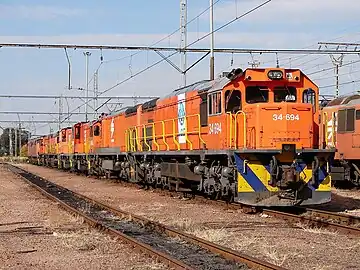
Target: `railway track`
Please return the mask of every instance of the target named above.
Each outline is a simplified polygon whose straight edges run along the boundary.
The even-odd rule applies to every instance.
[[[295,207],[290,210],[296,212],[296,214],[287,212],[286,210],[282,211],[275,210],[269,209],[263,209],[262,212],[271,216],[277,217],[291,222],[300,222],[308,224],[310,226],[329,229],[329,230],[338,231],[346,234],[359,235],[360,237],[360,217],[337,213],[321,210],[311,208],[299,207]]]
[[[279,270],[283,268],[258,259],[232,250],[160,224],[122,210],[111,207],[100,202],[57,185],[45,179],[35,175],[23,169],[7,163],[8,168],[14,173],[21,176],[24,180],[43,194],[54,201],[67,210],[84,218],[86,222],[93,226],[106,231],[128,243],[138,250],[162,262],[172,268],[177,269],[272,269]]]
[[[238,210],[241,209],[246,213],[259,213],[259,212],[278,218],[294,223],[301,222],[306,224],[311,227],[324,228],[335,231],[338,231],[342,233],[354,235],[360,235],[360,217],[356,216],[321,210],[316,209],[308,207],[300,207],[296,206],[289,208],[279,209],[275,210],[271,208],[253,208],[236,203],[229,203],[222,201],[217,201],[209,200],[205,198],[196,196],[196,199],[200,201],[206,201],[207,204],[210,203],[218,204],[230,209]]]
[[[300,207],[296,206],[291,208],[279,209],[275,210],[271,208],[253,208],[236,203],[228,203],[223,201],[219,201],[209,200],[205,198],[196,196],[196,199],[200,201],[206,201],[207,204],[210,203],[218,204],[230,209],[238,210],[241,209],[246,213],[259,213],[259,212],[294,223],[301,222],[314,227],[320,228],[324,228],[335,231],[338,231],[342,233],[354,235],[360,235],[360,217],[356,216],[321,210],[316,209],[308,207]]]
[[[328,220],[333,222],[336,223],[349,226],[358,226],[360,229],[360,218],[359,216],[355,216],[333,212],[326,211],[307,207],[308,208],[304,208],[304,209],[308,215],[309,213],[311,216],[316,218]]]
[[[196,196],[192,197],[199,201],[205,202],[207,204],[212,203],[221,205],[233,209],[243,209],[247,213],[251,213],[261,211],[262,213],[294,223],[301,222],[313,227],[324,228],[335,231],[338,231],[342,233],[354,235],[360,235],[360,217],[321,210],[308,207],[296,207],[278,210],[264,208],[260,209],[255,209],[236,203],[227,203],[223,201],[216,201],[207,199],[201,196]],[[158,189],[154,189],[154,192],[166,195],[173,196],[175,191],[171,191]],[[116,182],[122,185],[133,188],[138,187],[138,184],[130,182]]]

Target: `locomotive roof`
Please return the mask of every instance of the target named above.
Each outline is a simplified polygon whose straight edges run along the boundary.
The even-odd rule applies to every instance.
[[[141,105],[151,105],[151,103],[155,102],[159,99],[164,99],[181,94],[193,91],[197,91],[201,92],[203,91],[207,91],[211,89],[213,90],[217,90],[221,89],[227,85],[230,81],[228,78],[224,77],[219,77],[221,78],[217,78],[214,80],[205,80],[199,81],[184,87],[179,88],[174,90],[168,94],[160,98],[156,98],[148,101],[142,104],[137,104],[133,106],[129,106],[122,108],[119,110],[113,112],[104,117],[104,118],[111,117],[115,116],[126,111],[130,112],[132,111],[136,111],[137,107]]]
[[[224,77],[220,77],[213,80],[205,80],[199,81],[187,86],[180,88],[177,89],[162,98],[168,98],[177,95],[197,90],[197,91],[201,92],[202,91],[206,91],[211,89],[216,90],[221,89],[227,85],[230,81],[228,78]]]
[[[358,94],[350,94],[352,95],[347,95],[341,96],[337,98],[334,99],[328,103],[325,107],[328,107],[340,105],[351,105],[360,104],[360,95]]]

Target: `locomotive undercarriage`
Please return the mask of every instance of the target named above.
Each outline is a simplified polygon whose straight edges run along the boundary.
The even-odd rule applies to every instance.
[[[309,184],[316,187],[320,164],[324,162],[323,158],[310,154],[302,159],[285,162],[281,155],[258,154],[248,153],[239,155],[244,161],[243,167],[239,166],[235,152],[227,152],[211,154],[194,154],[189,151],[184,151],[179,155],[175,155],[169,152],[165,153],[151,152],[104,154],[100,155],[96,154],[79,154],[55,156],[42,156],[38,165],[49,165],[61,169],[106,178],[114,178],[123,181],[134,182],[145,188],[157,188],[173,190],[187,194],[200,194],[213,199],[219,199],[253,205],[289,205],[300,204],[307,201],[316,204],[328,200],[327,195],[323,198],[313,198],[314,192],[309,188]],[[263,174],[259,178],[263,185],[262,190],[242,191],[239,182],[239,177],[247,178],[255,170],[252,166],[258,162],[264,169],[268,171],[269,179]],[[305,164],[311,171],[311,179],[304,182],[303,172],[299,171],[299,163]],[[267,188],[269,187],[276,188],[276,192]],[[250,179],[245,179],[250,183]]]
[[[151,155],[137,155],[125,154],[127,155],[109,156],[100,156],[100,170],[106,178],[115,177],[125,181],[135,182],[145,188],[159,188],[173,190],[180,192],[196,194],[197,193],[204,194],[212,198],[232,198],[236,191],[236,186],[235,175],[230,173],[236,168],[230,168],[223,160],[228,160],[227,156],[215,155],[202,160],[200,156],[173,156],[169,155],[165,156]]]
[[[333,165],[332,168],[331,176],[335,186],[339,187],[348,188],[354,188],[352,187],[360,188],[360,161],[358,160],[346,160],[342,159],[340,160],[336,160]]]
[[[210,155],[205,157],[200,155],[186,155],[182,156],[170,155],[163,156],[157,155],[133,155],[129,154],[105,155],[62,155],[58,157],[46,155],[42,156],[41,162],[34,161],[33,163],[74,172],[101,177],[118,179],[124,181],[135,182],[145,188],[157,188],[173,190],[180,192],[205,195],[210,198],[215,199],[225,199],[231,202],[237,192],[236,187],[236,167],[234,164],[234,159],[229,155]]]

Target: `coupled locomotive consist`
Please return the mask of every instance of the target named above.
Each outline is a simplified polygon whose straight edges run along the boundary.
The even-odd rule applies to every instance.
[[[329,167],[335,151],[331,148],[319,148],[320,112],[318,98],[319,91],[316,85],[298,69],[264,68],[250,68],[245,70],[235,69],[226,75],[211,81],[201,81],[174,91],[164,97],[155,99],[129,108],[116,114],[104,116],[91,122],[78,124],[61,130],[56,134],[29,141],[29,158],[33,163],[88,173],[94,175],[115,176],[127,181],[133,181],[156,187],[174,189],[181,191],[202,194],[212,198],[224,199],[254,206],[284,206],[322,204],[331,200],[331,179]],[[55,145],[49,143],[56,136]]]
[[[360,95],[356,94],[352,94],[339,97],[329,102],[322,110],[323,129],[321,135],[321,139],[324,149],[337,149],[332,165],[331,172],[332,179],[337,183],[342,183],[351,184],[354,186],[360,186],[360,108]]]

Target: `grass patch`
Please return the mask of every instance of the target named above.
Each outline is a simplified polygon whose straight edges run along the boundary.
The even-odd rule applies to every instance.
[[[305,223],[304,223],[299,222],[294,225],[299,228],[300,228],[304,231],[310,233],[319,234],[336,235],[334,236],[338,235],[338,232],[336,231],[331,231],[327,229],[319,227],[315,227]]]

